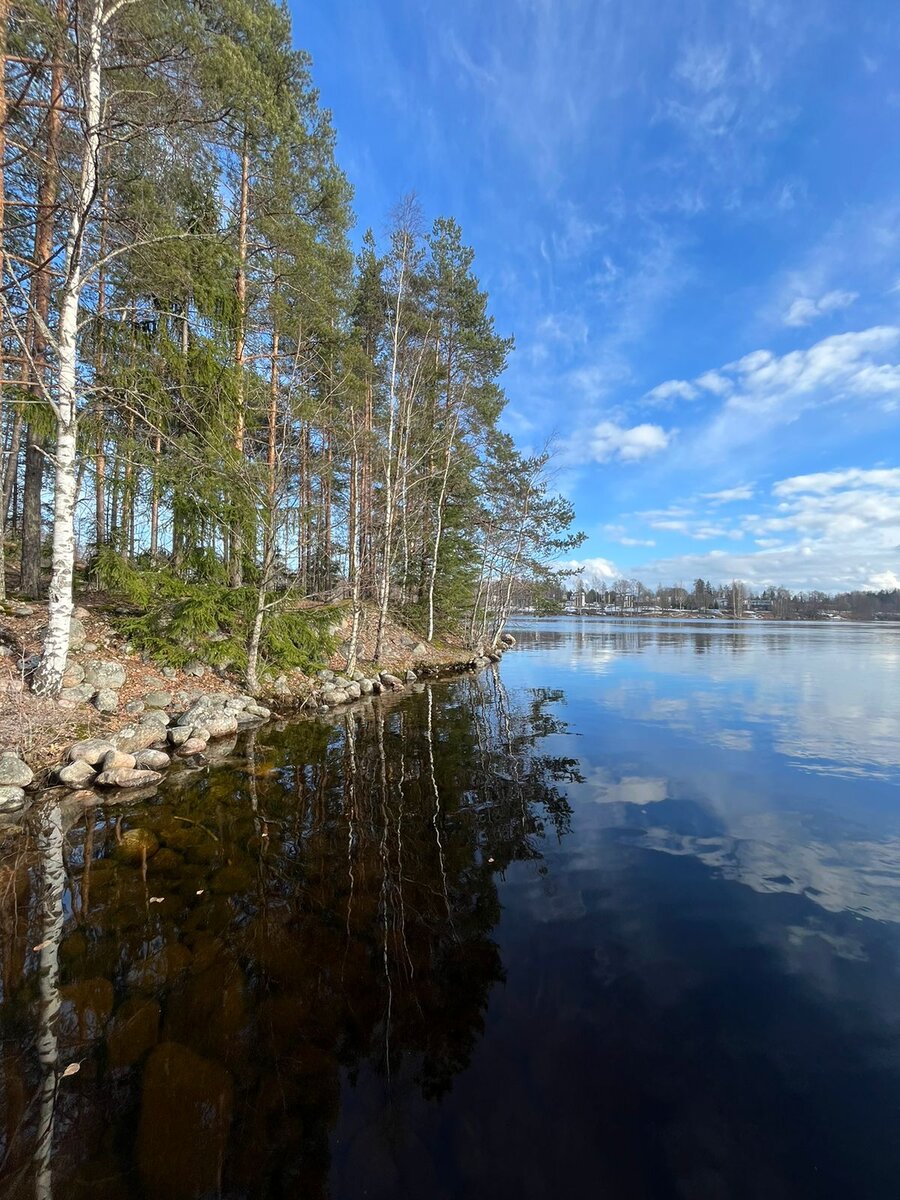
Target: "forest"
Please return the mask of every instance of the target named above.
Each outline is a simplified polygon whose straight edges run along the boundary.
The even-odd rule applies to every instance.
[[[57,695],[65,668],[74,593],[89,585],[123,597],[134,606],[129,636],[143,650],[170,653],[204,635],[255,689],[265,672],[305,662],[315,605],[341,605],[351,612],[350,667],[363,610],[377,613],[376,661],[388,616],[399,615],[430,640],[450,630],[474,646],[495,641],[512,606],[513,588],[552,577],[548,561],[579,544],[570,504],[550,488],[547,452],[523,453],[502,430],[502,375],[514,343],[496,328],[462,231],[451,215],[428,219],[402,185],[383,231],[356,236],[350,184],[336,161],[335,131],[314,87],[310,57],[293,46],[289,13],[271,0],[24,0],[0,0],[0,295],[2,299],[0,593],[48,600],[48,629],[32,688],[42,695]]]

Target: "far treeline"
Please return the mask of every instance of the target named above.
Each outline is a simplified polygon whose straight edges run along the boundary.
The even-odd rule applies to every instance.
[[[690,589],[680,585],[658,585],[654,590],[637,580],[619,579],[601,588],[587,588],[582,581],[573,588],[554,580],[542,590],[542,605],[546,611],[562,611],[564,607],[615,612],[661,613],[706,612],[739,617],[752,613],[782,620],[824,618],[835,615],[859,620],[900,619],[900,589],[873,591],[858,590],[831,594],[816,590],[793,592],[781,586],[754,588],[738,580],[716,586],[698,577]],[[514,591],[514,602],[520,607],[530,607],[531,600],[527,591],[521,594]]]
[[[545,454],[525,457],[497,425],[506,400],[499,384],[513,342],[497,332],[457,222],[442,217],[426,228],[414,200],[400,201],[382,241],[367,232],[356,255],[351,251],[351,190],[334,157],[334,130],[312,83],[310,58],[293,47],[286,8],[268,0],[24,0],[0,0],[0,193],[2,329],[2,550],[20,595],[49,598],[49,627],[34,689],[52,696],[61,686],[77,572],[133,600],[143,615],[132,623],[133,640],[176,658],[195,639],[213,634],[224,659],[256,686],[262,671],[305,661],[311,600],[341,603],[352,612],[351,668],[364,606],[377,613],[379,658],[388,613],[400,614],[430,638],[452,629],[474,643],[493,643],[510,609],[514,581],[547,579],[546,560],[578,544],[569,504],[548,489]],[[50,538],[49,581],[42,566]]]

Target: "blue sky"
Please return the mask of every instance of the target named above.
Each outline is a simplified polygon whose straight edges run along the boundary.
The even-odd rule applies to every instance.
[[[323,103],[334,112],[340,162],[353,183],[359,227],[384,231],[391,206],[414,189],[428,218],[451,214],[460,221],[501,332],[515,334],[516,348],[505,379],[508,429],[527,450],[554,438],[559,487],[571,497],[588,540],[580,553],[590,580],[627,575],[651,584],[704,577],[810,589],[900,585],[900,75],[900,7],[892,0],[508,0],[332,0],[293,6],[296,43],[311,51]]]

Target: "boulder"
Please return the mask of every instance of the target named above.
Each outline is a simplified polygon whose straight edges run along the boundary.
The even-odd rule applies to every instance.
[[[62,685],[64,688],[75,687],[83,683],[85,674],[83,666],[79,663],[75,661],[68,661],[62,679]]]
[[[184,669],[185,673],[193,677],[202,678],[206,673],[207,667],[197,659],[187,664]]]
[[[132,755],[116,749],[110,751],[105,755],[100,768],[103,771],[108,771],[123,768],[133,769],[136,765],[136,758]]]
[[[119,707],[119,701],[117,692],[112,688],[105,687],[98,690],[93,697],[93,703],[98,712],[108,715],[116,713]]]
[[[424,643],[420,642],[412,648],[412,655],[416,657],[421,657],[427,655],[427,648]]]
[[[106,787],[135,788],[158,782],[162,777],[158,771],[122,767],[100,772],[96,779],[96,783]]]
[[[21,788],[25,788],[32,782],[33,773],[30,767],[14,753],[3,753],[0,757],[0,786],[9,786]]]
[[[144,697],[144,702],[149,709],[166,709],[172,701],[172,696],[170,692],[162,691],[150,691]]]
[[[159,725],[149,724],[137,728],[131,727],[121,730],[115,735],[115,744],[117,748],[127,754],[135,755],[141,751],[150,747],[161,738],[162,732]]]
[[[228,736],[237,732],[238,726],[237,718],[233,715],[223,713],[218,716],[213,716],[206,720],[205,725],[209,738],[216,738]]]
[[[191,736],[179,747],[178,753],[182,755],[187,756],[202,752],[206,749],[207,743],[207,739]]]
[[[34,615],[35,609],[28,605],[20,603],[15,603],[11,610],[11,616],[21,619],[25,619]]]
[[[501,644],[508,648],[514,647],[517,643],[516,637],[508,633],[504,633],[500,635],[499,640]]]
[[[107,688],[117,690],[124,685],[126,677],[125,669],[120,663],[111,660],[89,659],[85,665],[85,682],[93,685],[94,689],[103,689]]]
[[[143,713],[145,709],[145,705],[144,701],[139,699],[128,702],[123,709],[128,715],[139,715]]]
[[[416,672],[410,669],[405,672],[405,683],[414,683],[417,678]]]
[[[93,766],[101,762],[107,753],[117,747],[108,739],[94,738],[75,743],[69,750],[68,755],[70,762],[83,761]]]
[[[26,803],[25,790],[17,786],[0,786],[0,813],[6,813],[17,812],[24,808]]]
[[[135,759],[135,764],[137,768],[155,771],[159,772],[164,770],[170,765],[171,761],[170,756],[166,753],[162,751],[153,749],[147,749],[140,752]]]
[[[352,682],[345,689],[348,699],[353,700],[360,698],[361,694],[361,688],[359,682]]]
[[[255,702],[245,705],[245,711],[251,715],[261,719],[266,720],[271,717],[271,709]]]
[[[399,689],[403,687],[403,682],[397,677],[388,672],[381,672],[379,677],[382,684],[386,687],[394,689]]]
[[[96,773],[93,767],[83,760],[77,760],[57,769],[56,773],[59,780],[70,787],[78,789],[85,787],[94,779]]]
[[[191,736],[191,727],[179,725],[168,729],[167,734],[169,741],[173,746],[178,747],[187,742]]]
[[[129,863],[140,863],[145,857],[149,858],[159,850],[159,841],[155,833],[150,830],[142,828],[132,828],[123,833],[115,851],[117,858]]]
[[[364,678],[357,682],[362,696],[371,695],[374,690],[374,685],[371,679]]]
[[[77,685],[69,687],[63,687],[59,694],[59,700],[62,701],[78,703],[85,703],[90,700],[95,691],[94,685],[87,683],[82,683]]]

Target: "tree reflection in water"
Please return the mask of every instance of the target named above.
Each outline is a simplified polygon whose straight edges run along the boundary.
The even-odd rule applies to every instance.
[[[396,1075],[437,1101],[467,1065],[482,1030],[488,995],[504,971],[492,932],[500,916],[496,879],[512,862],[540,859],[542,838],[567,832],[570,814],[563,784],[578,778],[575,761],[538,752],[543,741],[563,728],[551,710],[560,693],[534,690],[510,699],[497,672],[349,711],[335,723],[300,723],[251,735],[238,753],[214,767],[179,771],[153,799],[65,814],[56,806],[44,813],[27,861],[6,861],[2,883],[4,936],[0,1102],[4,1110],[2,1168],[9,1196],[190,1198],[214,1193],[327,1195],[331,1138],[343,1097],[365,1067],[390,1084]],[[63,1064],[81,1061],[78,1075],[59,1079]]]

